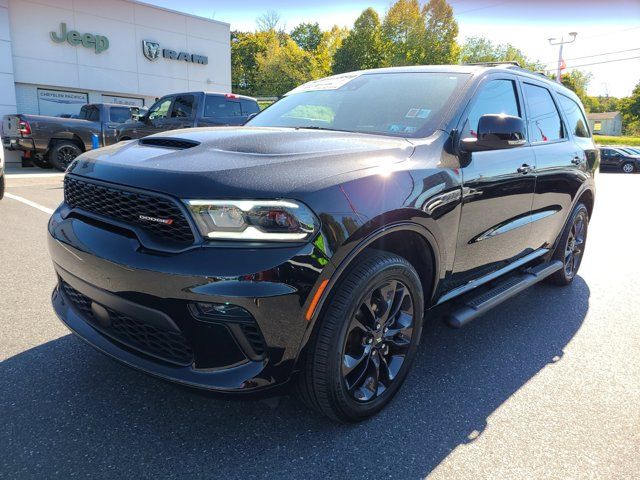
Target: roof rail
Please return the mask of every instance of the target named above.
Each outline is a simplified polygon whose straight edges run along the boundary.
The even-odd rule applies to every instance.
[[[464,65],[475,66],[501,66],[503,65],[521,67],[519,63],[516,61],[493,61],[489,62],[482,62],[464,63]]]

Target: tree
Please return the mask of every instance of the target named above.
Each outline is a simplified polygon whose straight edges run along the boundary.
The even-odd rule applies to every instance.
[[[333,72],[338,73],[375,68],[382,66],[385,58],[385,50],[382,36],[380,19],[376,11],[371,8],[366,8],[355,21],[354,26],[335,53],[333,65]]]
[[[279,43],[276,33],[272,31],[249,33],[233,31],[231,35],[232,83],[234,92],[252,95],[261,94],[257,87],[258,79],[258,57],[267,53],[275,44]]]
[[[422,56],[422,64],[452,64],[457,62],[459,51],[459,47],[456,41],[458,33],[458,24],[454,17],[452,7],[444,0],[431,0],[422,8],[422,14],[426,21],[426,26],[423,55]]]
[[[460,63],[496,62],[511,61],[516,61],[521,67],[536,71],[542,70],[542,66],[539,62],[531,60],[520,50],[510,44],[496,44],[482,37],[469,37],[461,47],[460,58]]]
[[[640,136],[640,82],[638,82],[634,88],[630,97],[625,98],[620,101],[621,106],[620,110],[623,115],[623,132],[625,135]]]
[[[293,40],[297,43],[299,47],[306,51],[311,52],[316,51],[323,38],[323,33],[318,23],[302,23],[294,28],[290,35]]]
[[[320,78],[332,74],[337,51],[339,50],[349,33],[349,29],[335,26],[330,30],[322,33],[322,38],[316,50],[312,52],[315,63],[315,67],[313,73],[314,78]]]
[[[256,23],[258,30],[263,32],[283,30],[277,27],[281,27],[281,16],[277,11],[273,10],[269,10],[260,16],[256,19]]]
[[[271,43],[267,51],[257,56],[257,88],[261,96],[279,96],[301,84],[313,79],[316,65],[312,55],[299,47],[291,38],[287,38],[283,44],[277,41]]]
[[[426,28],[424,11],[421,11],[418,0],[399,0],[389,8],[382,25],[383,38],[386,43],[387,63],[392,66],[403,65],[417,65],[426,57],[424,53]]]
[[[575,69],[569,73],[561,75],[561,83],[566,87],[573,91],[580,99],[583,104],[588,104],[587,95],[587,88],[592,78],[592,74],[587,72],[583,72],[579,70]]]

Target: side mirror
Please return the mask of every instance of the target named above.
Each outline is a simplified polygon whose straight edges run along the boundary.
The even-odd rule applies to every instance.
[[[491,114],[487,114],[480,117],[477,130],[477,138],[463,139],[461,143],[461,149],[466,152],[484,151],[506,149],[514,148],[526,144],[526,129],[524,121],[519,117],[505,115]]]

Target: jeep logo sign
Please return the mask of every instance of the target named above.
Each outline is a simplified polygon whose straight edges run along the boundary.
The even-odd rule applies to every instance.
[[[91,33],[80,34],[78,31],[74,30],[67,31],[67,27],[66,23],[60,23],[60,32],[50,31],[50,37],[54,42],[59,43],[68,42],[70,45],[75,46],[82,44],[83,47],[93,49],[97,55],[109,48],[109,41],[106,36],[90,34]]]
[[[161,50],[160,43],[148,40],[143,40],[142,42],[143,54],[148,60],[153,61],[157,60],[161,53],[163,58],[181,61],[203,65],[208,65],[208,57],[202,55],[192,54],[185,52],[178,52],[170,49],[162,48]]]

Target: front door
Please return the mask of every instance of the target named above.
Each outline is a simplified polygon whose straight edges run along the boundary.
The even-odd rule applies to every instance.
[[[166,122],[167,122],[173,97],[164,97],[159,100],[150,108],[148,113],[145,118],[145,121],[139,126],[137,128],[138,137],[142,137],[167,130]]]
[[[530,231],[529,219],[535,187],[535,157],[528,143],[523,146],[505,150],[474,152],[466,159],[462,158],[463,202],[452,279],[452,286],[462,285],[473,279],[496,270],[531,252],[529,239]],[[479,86],[464,115],[459,129],[461,139],[475,137],[479,118],[486,114],[505,114],[524,118],[524,111],[518,83],[513,76],[505,74],[489,76]]]

